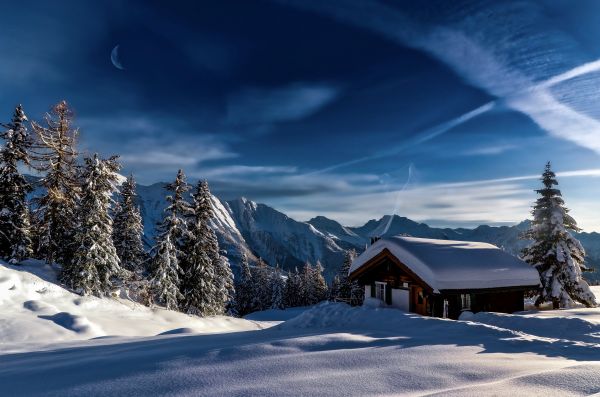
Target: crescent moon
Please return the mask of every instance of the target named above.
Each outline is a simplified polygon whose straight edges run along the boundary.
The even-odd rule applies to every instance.
[[[111,61],[114,66],[118,69],[121,70],[125,70],[125,69],[120,61],[119,56],[119,45],[117,45],[112,49],[111,54]]]

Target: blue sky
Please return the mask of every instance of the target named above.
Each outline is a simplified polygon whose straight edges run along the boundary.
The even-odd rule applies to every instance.
[[[75,109],[84,151],[121,154],[125,173],[133,172],[142,184],[172,179],[181,166],[191,179],[207,178],[215,194],[226,199],[242,196],[271,205],[302,221],[320,213],[352,226],[393,212],[438,226],[474,226],[481,223],[510,224],[527,218],[545,161],[553,161],[568,206],[585,231],[600,231],[600,105],[598,97],[600,90],[599,1],[501,2],[497,1],[465,2],[319,1],[315,0],[199,2],[170,1],[36,2],[24,1],[0,4],[1,15],[9,15],[0,28],[0,106],[8,120],[16,103],[22,103],[31,119],[38,119],[55,102],[65,98]],[[111,65],[110,52],[118,44],[123,71]]]

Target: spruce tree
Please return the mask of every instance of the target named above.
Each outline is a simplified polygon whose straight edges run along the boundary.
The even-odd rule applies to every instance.
[[[329,300],[334,301],[336,301],[340,299],[340,279],[338,275],[335,275],[332,281],[331,287],[330,289]]]
[[[121,186],[120,197],[115,213],[113,231],[113,241],[119,257],[122,268],[123,268],[133,273],[135,279],[140,279],[145,270],[144,265],[146,258],[142,239],[143,235],[143,226],[142,219],[139,208],[136,202],[137,197],[136,188],[136,181],[131,174]]]
[[[543,188],[535,191],[540,195],[533,208],[533,220],[530,228],[523,237],[533,240],[532,244],[523,250],[523,259],[536,268],[539,272],[542,286],[536,305],[550,301],[555,308],[562,307],[568,307],[575,301],[582,303],[589,308],[597,305],[595,298],[588,285],[582,277],[582,271],[588,270],[585,265],[585,252],[580,242],[573,237],[571,232],[580,231],[575,220],[568,214],[569,210],[565,206],[560,190],[556,188],[558,184],[555,173],[551,169],[549,161],[542,176]]]
[[[224,303],[221,295],[218,269],[220,257],[216,237],[209,224],[212,217],[212,209],[210,198],[206,196],[206,188],[201,181],[197,186],[193,199],[192,219],[188,226],[189,231],[184,238],[184,249],[185,255],[182,259],[182,266],[184,270],[182,287],[183,298],[182,309],[189,313],[204,316],[224,313]]]
[[[353,261],[356,256],[356,252],[352,249],[347,251],[346,252],[343,263],[338,272],[337,276],[339,280],[339,285],[337,299],[338,299],[349,304],[352,296],[353,282],[349,278],[349,272],[351,265]]]
[[[157,243],[152,250],[152,277],[150,281],[151,285],[152,293],[155,296],[154,300],[163,305],[170,310],[177,310],[179,307],[179,302],[183,297],[180,291],[180,283],[179,276],[181,269],[178,264],[178,251],[173,243],[169,229],[160,234],[157,239]]]
[[[58,262],[65,264],[70,262],[75,248],[73,241],[79,191],[76,161],[78,154],[75,147],[78,130],[72,127],[73,114],[67,103],[63,101],[53,107],[45,117],[45,126],[33,121],[32,126],[37,136],[33,158],[36,162],[35,166],[37,170],[47,174],[41,179],[41,184],[45,191],[44,195],[36,199],[35,220],[36,224],[38,245],[36,249],[38,256],[44,259],[49,263]]]
[[[316,291],[314,282],[313,277],[313,266],[307,262],[303,267],[300,276],[300,289],[301,305],[304,306],[311,305],[316,303]]]
[[[82,176],[82,195],[78,215],[77,229],[74,238],[77,248],[74,253],[72,262],[63,264],[63,282],[80,294],[103,296],[110,295],[115,278],[120,277],[122,272],[119,263],[119,259],[112,240],[112,220],[109,213],[112,201],[111,195],[116,189],[117,173],[120,167],[115,157],[105,160],[99,159],[95,153],[93,157],[84,159],[85,164]]]
[[[252,270],[253,292],[253,304],[254,310],[261,311],[270,308],[272,296],[270,286],[270,273],[267,265],[260,257],[257,264]]]
[[[286,284],[285,280],[282,276],[281,271],[278,264],[275,269],[271,274],[270,280],[271,288],[271,304],[270,309],[278,309],[280,310],[285,309],[285,290]]]
[[[226,257],[221,255],[216,234],[210,225],[215,217],[212,202],[212,198],[207,181],[200,181],[197,186],[196,191],[193,197],[194,201],[194,216],[196,219],[196,225],[200,227],[197,232],[203,243],[204,249],[211,261],[214,274],[213,282],[214,294],[214,300],[213,314],[223,314],[229,309],[234,297],[234,293],[233,274],[231,270],[229,262]]]
[[[253,302],[253,282],[250,267],[246,255],[242,254],[240,265],[240,278],[236,282],[235,286],[236,300],[235,298],[237,311],[241,317],[254,311]]]
[[[30,165],[29,152],[33,143],[26,126],[27,118],[20,104],[16,108],[11,122],[2,126],[6,128],[0,135],[5,141],[4,146],[0,152],[0,256],[12,263],[16,263],[24,259],[32,256],[32,244],[29,206],[27,202],[27,194],[31,191],[31,187],[18,168],[19,164]]]
[[[315,303],[317,303],[327,299],[328,293],[328,287],[323,274],[324,269],[319,260],[317,263],[312,270],[312,282],[314,286],[314,297]]]
[[[299,273],[297,268],[295,268],[294,272],[288,272],[288,278],[286,283],[285,294],[285,303],[286,307],[294,307],[301,306],[303,301],[301,281],[301,277]]]
[[[183,254],[182,250],[185,236],[188,232],[186,219],[190,214],[191,210],[188,203],[183,198],[189,187],[185,180],[185,176],[182,170],[179,170],[175,181],[166,186],[166,190],[173,193],[166,197],[169,204],[165,210],[166,215],[158,228],[158,234],[156,238],[156,244],[152,250],[151,273],[151,281],[152,289],[157,301],[168,309],[173,310],[178,309],[183,296],[180,291],[182,287],[179,276],[184,272],[179,264]]]

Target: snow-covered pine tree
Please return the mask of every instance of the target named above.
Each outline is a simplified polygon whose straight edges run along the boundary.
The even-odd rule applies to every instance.
[[[163,305],[169,310],[177,310],[179,307],[179,302],[183,297],[179,289],[180,285],[179,274],[182,272],[179,266],[177,257],[178,251],[172,241],[171,237],[170,228],[160,234],[157,239],[157,243],[152,250],[152,277],[150,281],[151,285],[152,293],[155,297],[153,300]]]
[[[323,274],[324,269],[319,260],[316,264],[313,268],[312,281],[314,288],[314,296],[317,303],[327,299],[328,295],[328,287]]]
[[[568,307],[575,301],[582,303],[588,307],[597,306],[596,300],[587,283],[582,277],[582,271],[587,270],[584,263],[585,257],[585,252],[580,242],[574,238],[570,232],[579,231],[576,221],[568,214],[569,210],[565,207],[560,190],[556,188],[558,184],[555,173],[551,169],[549,161],[542,176],[543,188],[535,191],[540,195],[533,208],[533,220],[530,229],[525,233],[524,238],[533,240],[532,244],[523,250],[523,259],[536,268],[540,275],[542,287],[536,305],[549,301],[553,303],[553,307]]]
[[[253,303],[252,305],[254,309],[259,311],[268,309],[271,305],[271,302],[270,275],[269,269],[266,263],[260,257],[257,264],[252,270],[253,292]]]
[[[214,284],[215,292],[214,301],[215,305],[214,310],[214,314],[225,314],[230,308],[235,295],[233,275],[228,259],[221,255],[216,234],[212,228],[211,223],[215,215],[213,210],[212,197],[207,180],[203,180],[198,183],[194,199],[195,203],[194,210],[194,214],[202,219],[202,226],[201,235],[204,242],[205,250],[211,260],[214,271]]]
[[[41,185],[45,188],[45,194],[35,200],[36,206],[35,219],[38,244],[35,248],[39,257],[44,259],[49,263],[55,262],[70,263],[75,248],[73,242],[79,190],[76,161],[78,154],[75,147],[78,130],[72,127],[73,114],[67,103],[63,101],[53,107],[45,117],[45,126],[32,121],[32,127],[37,136],[32,158],[36,161],[34,165],[37,170],[46,174],[41,181]]]
[[[344,260],[337,274],[339,281],[339,286],[337,298],[338,299],[349,304],[352,296],[352,292],[353,284],[349,278],[349,272],[351,265],[353,261],[356,256],[356,251],[352,249],[345,252]]]
[[[284,297],[285,293],[286,282],[281,273],[281,271],[278,265],[276,265],[275,270],[271,274],[270,280],[271,288],[271,309],[285,309],[285,301]]]
[[[117,205],[114,217],[113,234],[113,241],[121,263],[121,267],[131,272],[135,280],[141,279],[145,271],[146,253],[145,253],[142,239],[143,233],[143,226],[142,219],[139,208],[136,202],[137,195],[136,190],[136,183],[133,175],[130,175],[121,187],[120,194],[120,199]]]
[[[340,281],[339,276],[335,275],[333,279],[331,284],[329,296],[329,300],[334,301],[338,300],[340,295],[339,293]]]
[[[210,193],[206,193],[207,188],[203,182],[199,182],[195,192],[192,196],[193,200],[192,217],[188,227],[188,232],[184,238],[184,255],[181,261],[184,272],[182,287],[183,300],[182,309],[191,314],[205,316],[223,313],[225,304],[222,298],[222,292],[217,268],[221,259],[219,253],[218,243],[215,235],[209,224],[212,217],[212,208],[210,200]]]
[[[116,191],[117,173],[120,167],[115,156],[105,160],[99,159],[95,153],[91,158],[86,158],[82,175],[81,200],[78,213],[77,229],[74,238],[76,246],[72,262],[63,264],[63,282],[80,294],[87,295],[107,296],[111,293],[114,280],[122,275],[118,257],[112,239],[112,220],[109,213],[112,202],[111,195]]]
[[[300,288],[301,306],[311,305],[317,302],[316,297],[316,290],[313,275],[313,266],[307,262],[303,267],[300,276]]]
[[[288,278],[286,283],[285,296],[285,303],[286,307],[295,307],[303,305],[302,285],[301,287],[302,280],[297,268],[295,268],[294,272],[288,272]]]
[[[164,305],[167,309],[174,310],[179,308],[179,301],[184,298],[180,291],[182,287],[179,275],[183,273],[180,263],[185,236],[188,232],[186,221],[191,212],[190,206],[183,198],[189,187],[185,180],[185,176],[182,170],[179,170],[175,181],[165,187],[172,193],[165,198],[169,204],[165,210],[166,214],[158,228],[158,234],[156,238],[156,244],[152,249],[151,272],[151,284],[153,293],[159,303]]]
[[[6,128],[0,135],[5,141],[0,153],[0,257],[15,263],[32,256],[32,244],[29,206],[27,202],[27,193],[31,191],[30,185],[18,169],[19,164],[29,165],[29,151],[33,143],[26,126],[27,118],[20,104],[16,108],[11,122],[2,126]]]
[[[253,282],[250,267],[245,253],[243,253],[240,262],[240,278],[235,282],[236,304],[236,308],[239,315],[243,316],[254,311],[253,302]]]

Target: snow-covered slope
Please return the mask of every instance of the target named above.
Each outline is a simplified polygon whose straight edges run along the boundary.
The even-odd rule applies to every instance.
[[[35,350],[61,342],[81,340],[110,336],[122,336],[129,337],[152,336],[167,333],[218,333],[259,329],[263,326],[258,322],[222,316],[218,316],[205,319],[159,308],[152,309],[124,299],[114,299],[91,297],[83,297],[69,292],[56,283],[56,274],[55,269],[39,261],[26,261],[23,265],[15,266],[0,262],[0,353],[10,351]]]
[[[342,262],[345,250],[338,245],[334,239],[319,231],[312,225],[306,222],[299,222],[272,208],[263,204],[258,204],[244,198],[227,202],[234,220],[245,240],[255,253],[272,265],[277,263],[289,269],[295,266],[301,266],[307,261],[314,264],[318,260],[325,264],[336,264],[328,268],[330,276]]]

